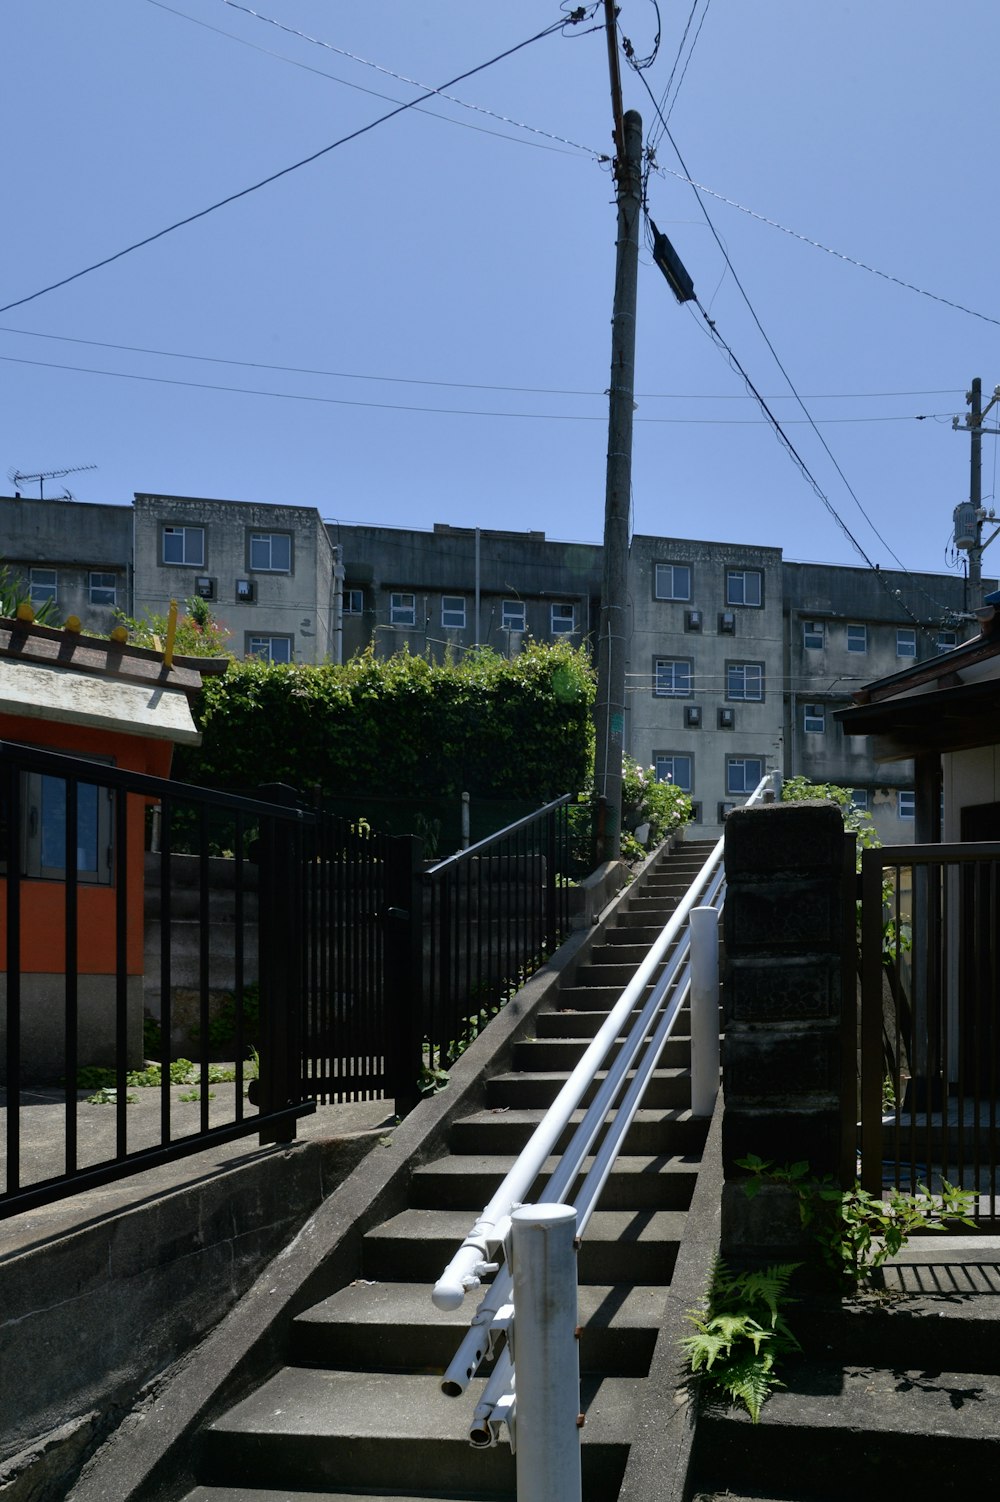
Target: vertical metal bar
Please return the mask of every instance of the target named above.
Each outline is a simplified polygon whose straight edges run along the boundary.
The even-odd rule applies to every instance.
[[[115,790],[114,805],[114,835],[115,849],[113,877],[115,884],[115,992],[117,1089],[116,1104],[117,1157],[126,1157],[128,1150],[127,1096],[129,996],[128,957],[128,834],[128,794],[120,788]],[[140,923],[140,915],[135,915],[135,922]]]
[[[862,1086],[861,1090],[862,1148],[861,1181],[866,1190],[877,1193],[881,1187],[882,1135],[881,1121],[882,997],[882,866],[880,850],[865,850],[862,855]]]
[[[691,1058],[691,1111],[693,1116],[712,1117],[718,1093],[720,1076],[719,1000],[719,920],[717,911],[709,906],[693,908],[689,918],[691,970],[690,1006]]]
[[[8,821],[6,914],[7,1026],[7,1162],[6,1189],[8,1194],[19,1188],[21,1181],[20,1146],[21,1042],[21,869],[23,802],[20,769],[6,748],[4,755]],[[75,1098],[75,1079],[72,1083]]]
[[[545,911],[544,940],[543,948],[546,953],[554,951],[558,944],[557,931],[558,924],[556,904],[557,890],[557,828],[558,810],[551,810],[545,819],[544,894]]]
[[[79,915],[78,854],[78,783],[76,777],[68,777],[63,781],[65,822],[64,835],[64,982],[65,989],[64,1042],[66,1086],[65,1149],[65,1173],[75,1173],[78,1163],[77,1085],[79,1065],[78,1043],[79,1035],[78,921]],[[119,1091],[123,1093],[124,1079],[119,1070]]]
[[[572,1205],[544,1204],[517,1208],[511,1216],[516,1344],[516,1486],[519,1502],[580,1502],[582,1488],[581,1472],[579,1346],[576,1336],[577,1308],[577,1275],[575,1241],[577,1214]]]
[[[247,1051],[245,1007],[245,956],[244,952],[245,932],[245,817],[242,811],[237,811],[235,816],[234,841],[234,984],[235,1028],[234,1046],[235,1058],[234,1114],[237,1121],[244,1119],[244,1077]]]
[[[159,875],[160,881],[160,984],[161,1031],[160,1138],[162,1146],[171,1141],[171,1125],[170,1072],[172,1020],[172,985],[171,962],[173,937],[172,930],[172,849],[174,800],[165,796],[161,802],[160,849]]]
[[[208,806],[202,802],[198,808],[197,828],[198,832],[199,934],[199,1028],[201,1041],[199,1079],[199,1118],[201,1131],[208,1131],[209,1121],[208,1055],[210,1045],[209,1032],[210,947],[211,937],[209,841]]]
[[[842,1187],[854,1186],[857,1176],[858,1070],[857,1065],[858,1012],[857,1003],[858,979],[857,871],[857,839],[853,833],[845,833],[840,888],[841,924],[841,987],[840,1058],[841,1124],[840,1176]]]

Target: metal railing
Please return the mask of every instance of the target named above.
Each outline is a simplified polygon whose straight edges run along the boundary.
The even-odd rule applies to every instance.
[[[0,1216],[10,1215],[252,1133],[269,1142],[290,1140],[297,1118],[316,1109],[302,1092],[298,1023],[303,958],[300,925],[302,812],[269,802],[221,794],[57,753],[0,742],[0,909],[3,980],[3,1176]],[[186,992],[194,1001],[193,1025],[204,1046],[182,1108],[170,1069],[177,961],[174,938],[183,922],[193,938]],[[158,1045],[143,1047],[144,931],[152,887],[160,930]],[[209,1059],[213,990],[219,990],[219,951],[228,947],[224,988],[230,1001],[232,1080],[222,1080]],[[215,819],[224,819],[231,858],[230,909],[221,927],[211,877]],[[183,826],[185,847],[194,852],[193,910],[182,921],[173,859],[175,826]],[[249,1062],[251,972],[260,977],[260,1068],[255,1111],[244,1097],[255,1069]],[[259,945],[247,940],[252,871],[261,875]],[[152,804],[161,807],[158,852],[147,871],[146,826]],[[142,1071],[146,1053],[160,1065],[158,1085],[139,1087],[128,1077]],[[96,1091],[101,1102],[98,1120],[86,1099]],[[140,1087],[148,1109],[135,1111]]]
[[[1000,1152],[1000,844],[962,843],[887,847],[862,852],[861,1120],[860,1167],[863,1187],[877,1193],[888,1185],[913,1194],[924,1184],[934,1193],[942,1181],[976,1193],[975,1219],[987,1225],[999,1222]]]
[[[484,1361],[495,1358],[495,1365],[473,1414],[468,1437],[475,1447],[496,1445],[505,1427],[513,1448],[517,1416],[510,1334],[515,1318],[512,1274],[507,1253],[513,1212],[527,1201],[544,1164],[600,1071],[607,1071],[536,1204],[561,1204],[578,1178],[588,1155],[595,1154],[572,1204],[576,1214],[576,1237],[582,1239],[667,1041],[692,989],[692,958],[689,919],[697,908],[713,910],[716,924],[724,902],[725,880],[722,864],[724,841],[720,839],[521,1153],[434,1286],[433,1302],[444,1311],[459,1308],[466,1294],[493,1275],[470,1326],[441,1382],[446,1395],[461,1396]],[[763,778],[748,803],[780,795],[777,773]],[[615,1044],[637,1004],[641,1009],[618,1052]],[[714,1011],[716,1033],[718,996],[707,1003]],[[694,983],[701,992],[707,990],[700,974]],[[717,935],[713,932],[713,960],[717,962]],[[560,1499],[575,1496],[571,1490],[559,1492]]]
[[[424,1059],[427,1070],[446,1069],[527,978],[542,965],[569,932],[569,793],[500,831],[432,867],[421,875],[421,914],[428,936],[422,950]]]

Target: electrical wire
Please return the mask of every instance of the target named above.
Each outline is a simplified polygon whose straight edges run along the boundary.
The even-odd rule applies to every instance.
[[[557,144],[550,145],[543,141],[526,141],[511,135],[415,105],[415,112],[441,121],[519,144],[570,155],[569,148],[585,153],[600,161],[609,160],[605,154],[521,121],[515,121],[488,109],[453,97],[441,92],[441,98]],[[262,54],[366,95],[392,103],[402,102],[390,95],[327,72],[303,61],[272,50],[169,5],[163,0],[146,0],[153,6]],[[317,40],[298,32],[294,34],[306,40]],[[390,76],[404,81],[401,76],[384,69]],[[318,40],[317,45],[330,46]],[[344,50],[331,47],[336,53]],[[353,56],[344,52],[345,57]]]
[[[23,305],[96,271],[157,240],[261,189],[360,137],[398,115],[414,107],[418,101],[414,100],[400,105],[374,120],[290,165],[244,188],[133,243],[114,253],[32,293],[0,306],[0,314]],[[467,70],[428,92],[434,95],[482,71],[564,28],[566,20],[549,25],[541,31],[486,61]]]
[[[0,333],[124,352],[151,355],[162,358],[327,378],[434,387],[445,389],[493,391],[520,394],[535,394],[578,397],[607,397],[607,390],[527,387],[473,382],[444,381],[418,377],[403,377],[309,367],[302,367],[169,350],[10,327],[0,325]],[[961,396],[960,389],[942,388],[934,390],[875,392],[806,393],[806,400],[875,400],[924,396]],[[748,401],[755,399],[747,393],[650,393],[636,392],[636,400]],[[769,401],[792,400],[786,393],[768,397]]]

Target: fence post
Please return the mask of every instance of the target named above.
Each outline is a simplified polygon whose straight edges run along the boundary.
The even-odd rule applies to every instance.
[[[413,835],[391,838],[385,888],[384,965],[384,1000],[390,1045],[392,1052],[390,1078],[397,1117],[406,1116],[420,1100],[419,1079],[422,1062],[422,1046],[425,1028],[423,996],[423,887],[420,880],[421,840]]]
[[[518,1502],[581,1502],[579,1346],[576,1334],[577,1314],[576,1209],[563,1204],[542,1204],[515,1209],[511,1217],[516,1389],[515,1433],[516,1487]]]
[[[552,809],[546,819],[545,894],[545,932],[544,949],[547,955],[555,950],[558,940],[557,891],[556,885],[558,856],[557,849],[557,819],[559,810]]]
[[[719,1087],[720,1055],[719,1002],[719,914],[713,907],[697,907],[692,910],[689,921],[691,945],[691,1111],[694,1116],[710,1117],[714,1110]]]
[[[289,806],[289,816],[271,815],[263,817],[260,834],[259,891],[260,1071],[256,1097],[262,1116],[296,1103],[302,1098],[301,1081],[301,983],[302,909],[298,899],[301,882],[298,817],[292,810],[296,795],[291,788],[275,785],[260,789],[260,795],[269,801]],[[260,1127],[260,1145],[293,1141],[296,1135],[296,1119],[292,1118]]]

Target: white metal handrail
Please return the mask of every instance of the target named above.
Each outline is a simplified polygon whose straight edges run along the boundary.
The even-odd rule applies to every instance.
[[[512,1280],[507,1259],[502,1267],[497,1259],[508,1238],[512,1212],[520,1206],[610,1052],[636,1002],[661,966],[660,974],[537,1202],[559,1203],[570,1190],[604,1125],[608,1128],[576,1198],[577,1238],[582,1237],[691,986],[690,939],[686,925],[695,906],[722,908],[726,888],[722,860],[724,841],[719,840],[534,1133],[434,1286],[434,1305],[447,1311],[459,1307],[468,1289],[480,1287],[485,1274],[497,1274],[486,1290],[470,1326],[442,1380],[442,1390],[451,1397],[460,1395],[485,1359],[497,1355],[494,1369],[474,1413],[469,1440],[476,1446],[495,1445],[505,1424],[513,1444],[516,1410],[510,1340],[497,1352],[513,1321]],[[756,788],[748,804],[778,793],[776,774],[768,774]],[[609,1124],[609,1115],[632,1067],[635,1072]]]

